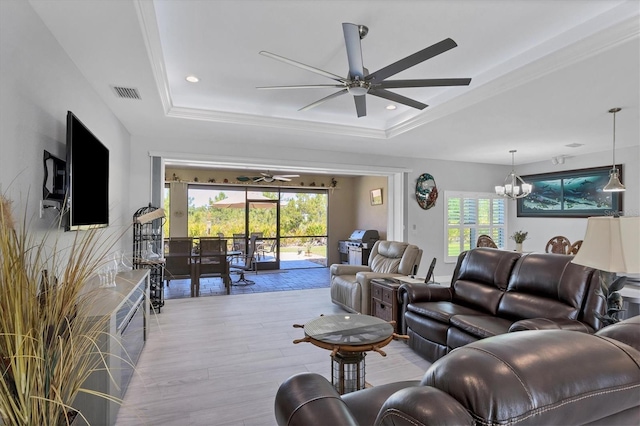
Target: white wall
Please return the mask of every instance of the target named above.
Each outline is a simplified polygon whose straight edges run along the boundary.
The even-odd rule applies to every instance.
[[[0,1],[0,191],[13,200],[15,217],[21,219],[24,213],[33,231],[49,229],[56,220],[56,213],[50,208],[41,220],[38,215],[39,201],[42,197],[43,167],[42,155],[45,149],[60,158],[65,159],[66,115],[69,109],[110,149],[110,231],[121,232],[130,224],[133,212],[130,208],[127,194],[130,181],[129,170],[130,135],[97,95],[31,7],[27,1]],[[131,232],[127,232],[117,248],[131,252]],[[58,234],[63,240],[73,238],[74,232],[63,233]]]
[[[518,218],[514,202],[510,202],[514,206],[509,211],[509,235],[515,231],[521,229],[529,232],[528,237],[524,244],[524,251],[544,251],[547,241],[557,235],[565,236],[572,242],[583,239],[586,231],[587,218]],[[620,149],[616,150],[616,163],[623,163],[623,175],[622,182],[626,185],[626,190],[623,194],[623,214],[630,216],[640,216],[640,148],[637,146],[632,148]],[[571,157],[567,158],[564,165],[554,165],[549,161],[529,164],[516,168],[516,172],[521,175],[535,174],[594,167],[611,166],[611,152]],[[511,248],[515,248],[515,243],[510,239]]]
[[[354,212],[356,219],[356,224],[354,229],[368,229],[378,230],[380,235],[380,239],[387,240],[387,224],[389,197],[387,191],[387,178],[378,176],[365,176],[356,179],[356,188],[354,194],[356,198],[356,208]],[[372,206],[370,198],[370,190],[382,188],[382,194],[383,204]]]

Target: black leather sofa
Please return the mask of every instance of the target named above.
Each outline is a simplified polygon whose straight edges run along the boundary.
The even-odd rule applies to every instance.
[[[434,361],[452,350],[478,340],[510,332],[537,329],[562,329],[592,333],[603,326],[595,315],[596,311],[604,314],[605,302],[596,294],[599,284],[599,272],[591,268],[571,263],[573,256],[557,254],[537,253],[525,254],[488,248],[478,248],[463,253],[459,256],[450,287],[421,284],[404,284],[398,289],[403,317],[402,331],[409,336],[408,345],[427,360]]]
[[[621,323],[609,326],[593,334],[564,330],[535,330],[504,334],[474,342],[454,350],[434,363],[428,370],[421,381],[408,381],[381,385],[340,396],[325,378],[315,373],[301,373],[290,378],[281,385],[275,398],[275,417],[280,426],[371,425],[417,426],[428,425],[637,425],[640,413],[640,317],[634,317]]]

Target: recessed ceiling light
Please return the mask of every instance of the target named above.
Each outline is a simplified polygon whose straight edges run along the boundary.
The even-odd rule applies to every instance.
[[[386,109],[389,110],[395,110],[397,107],[394,105],[392,104],[390,104],[386,106]]]
[[[585,144],[576,143],[573,143],[565,145],[566,147],[575,148],[579,147],[584,145]]]
[[[188,82],[195,83],[199,82],[199,78],[193,75],[190,75],[185,78]]]

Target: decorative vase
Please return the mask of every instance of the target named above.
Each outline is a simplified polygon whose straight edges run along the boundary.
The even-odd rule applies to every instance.
[[[514,251],[521,253],[523,250],[523,243],[516,243],[516,250]]]

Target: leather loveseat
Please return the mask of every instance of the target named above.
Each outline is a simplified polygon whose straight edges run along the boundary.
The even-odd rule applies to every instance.
[[[433,364],[420,381],[406,381],[381,385],[340,396],[325,378],[315,373],[302,373],[291,377],[280,386],[275,399],[275,417],[280,426],[369,425],[418,426],[425,425],[602,425],[636,425],[640,414],[640,317],[633,318],[605,328],[594,334],[563,330],[533,330],[505,334],[481,340],[454,350]]]
[[[370,291],[370,280],[376,278],[387,278],[410,275],[418,268],[421,261],[423,251],[416,246],[403,242],[378,240],[373,246],[368,261],[368,266],[358,265],[332,264],[330,270],[330,290],[332,302],[351,312],[369,314],[371,298]]]
[[[449,287],[419,284],[402,284],[397,295],[401,299],[403,316],[402,331],[409,335],[409,346],[429,361],[434,361],[452,350],[477,340],[513,331],[536,329],[565,329],[592,333],[603,326],[595,315],[596,311],[604,313],[604,301],[595,293],[599,286],[599,272],[591,268],[571,263],[573,256],[558,254],[536,253],[525,254],[488,248],[476,248],[460,255]]]

